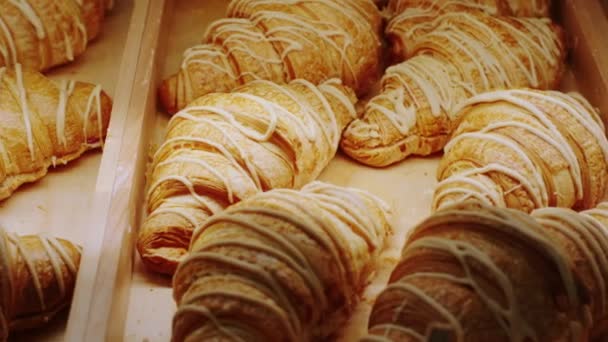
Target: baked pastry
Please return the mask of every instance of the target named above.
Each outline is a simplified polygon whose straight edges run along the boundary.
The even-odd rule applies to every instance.
[[[463,104],[463,108],[457,112],[458,124],[440,162],[437,175],[439,181],[434,194],[433,209],[437,210],[451,203],[475,198],[489,204],[517,209],[529,212],[536,208],[557,206],[581,210],[594,207],[603,197],[607,188],[608,176],[608,141],[604,133],[604,127],[598,112],[579,94],[566,94],[554,91],[538,91],[522,89],[484,93],[474,97]]]
[[[35,235],[19,236],[9,233],[0,228],[0,275],[2,279],[0,283],[0,289],[2,296],[0,302],[0,341],[6,341],[10,332],[40,327],[51,319],[59,312],[70,304],[81,256],[81,248],[71,242],[42,235]]]
[[[137,247],[145,265],[152,271],[173,274],[177,264],[186,254],[192,231],[213,214],[232,204],[260,192],[275,188],[298,188],[315,179],[335,155],[342,130],[355,116],[354,103],[356,99],[352,91],[341,85],[341,81],[333,79],[317,87],[305,80],[296,80],[287,85],[280,85],[267,81],[253,81],[231,93],[214,93],[199,98],[171,119],[165,140],[154,156],[148,181],[147,206],[148,216],[140,230]]]
[[[18,63],[15,68],[0,68],[0,200],[7,198],[22,184],[35,181],[46,175],[49,167],[64,164],[78,157],[88,150],[102,146],[107,129],[112,105],[111,99],[102,91],[100,86],[72,81],[62,83],[58,85],[37,72],[23,70]]]
[[[533,211],[532,215],[545,229],[550,234],[552,239],[564,249],[571,264],[575,265],[584,285],[590,302],[589,308],[585,314],[592,319],[591,341],[604,341],[608,330],[608,202],[602,202],[595,208],[579,213],[571,210],[560,208],[544,208]]]
[[[58,2],[63,2],[76,1],[81,8],[82,18],[87,34],[87,40],[91,41],[98,37],[101,32],[106,12],[114,7],[114,0],[61,0]]]
[[[305,79],[315,84],[334,77],[339,78],[360,95],[369,90],[379,78],[380,42],[381,19],[379,11],[371,0],[323,0],[319,1],[297,0],[287,2],[279,0],[235,0],[229,3],[227,18],[212,23],[208,28],[202,45],[195,46],[185,51],[180,71],[163,82],[159,90],[161,102],[169,114],[180,110],[193,100],[208,93],[229,91],[252,80],[263,79],[279,83],[284,83],[294,79]]]
[[[467,202],[454,205],[434,214],[413,230],[403,250],[401,261],[393,272],[388,285],[375,302],[369,321],[369,336],[362,341],[465,341],[470,342],[493,341],[499,342],[536,340],[549,341],[588,341],[595,322],[590,314],[591,303],[600,300],[591,296],[597,294],[606,295],[606,289],[591,287],[566,248],[554,237],[554,233],[527,214],[510,209],[491,207],[478,203]],[[605,258],[605,254],[597,254],[597,259]],[[600,235],[606,231],[595,231]]]
[[[104,16],[106,0],[0,0],[0,66],[13,66],[18,63],[29,69],[41,71],[72,61],[85,51],[88,41],[94,38],[99,34]]]
[[[415,44],[409,44],[403,52],[412,57],[404,62],[388,68],[382,80],[382,92],[370,100],[361,119],[355,120],[345,132],[341,144],[343,150],[359,162],[378,167],[393,164],[411,155],[426,155],[439,151],[445,144],[452,129],[454,117],[453,108],[475,94],[489,90],[520,87],[530,87],[543,89],[556,87],[560,82],[565,54],[561,31],[547,19],[503,17],[494,17],[481,12],[453,12],[438,17],[434,23],[435,29],[415,38]]]
[[[191,247],[191,254],[180,264],[173,281],[174,297],[178,306],[173,322],[172,341],[319,341],[336,332],[350,316],[374,268],[375,261],[390,231],[385,203],[366,192],[316,182],[304,187],[301,191],[278,189],[256,195],[233,206],[207,220],[194,234]]]
[[[551,0],[506,0],[389,0],[388,5],[389,12],[397,15],[409,11],[421,13],[432,12],[436,15],[456,11],[460,11],[472,9],[484,11],[489,14],[496,15],[529,17],[548,17],[550,13]]]

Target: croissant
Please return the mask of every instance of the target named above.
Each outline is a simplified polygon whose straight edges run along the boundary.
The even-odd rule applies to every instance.
[[[334,77],[340,78],[359,95],[369,90],[379,78],[380,42],[381,19],[379,11],[371,0],[280,0],[235,0],[229,3],[227,18],[212,23],[206,32],[203,44],[192,47],[185,52],[180,71],[164,81],[159,89],[160,101],[169,113],[175,113],[196,98],[212,92],[226,92],[253,80],[264,79],[283,84],[294,79],[305,79],[315,84]]]
[[[211,215],[234,203],[260,192],[275,188],[298,188],[315,179],[335,155],[342,130],[355,116],[354,104],[356,100],[352,91],[342,86],[339,80],[333,79],[317,87],[305,80],[296,80],[284,86],[267,81],[253,81],[231,93],[216,93],[201,97],[173,117],[170,122],[165,140],[153,158],[147,196],[147,217],[140,231],[137,248],[146,266],[154,271],[172,275],[177,264],[185,255],[193,229],[200,225]]]
[[[3,265],[0,269],[2,298],[0,309],[0,340],[6,341],[10,332],[34,328],[38,327],[46,323],[70,303],[80,262],[81,248],[66,240],[40,235],[17,236],[0,229],[0,261]]]
[[[550,13],[551,0],[507,0],[389,0],[388,5],[389,13],[400,14],[409,11],[420,13],[432,12],[436,15],[454,11],[481,10],[489,14],[496,15],[500,15],[528,17],[548,17]]]
[[[86,50],[88,40],[96,37],[100,32],[105,10],[106,0],[41,0],[37,1],[27,0],[0,0],[0,66],[13,66],[18,63],[22,64],[26,68],[43,71],[55,66],[72,61]]]
[[[545,220],[534,220],[530,215],[511,209],[491,207],[478,203],[468,202],[455,205],[434,214],[411,232],[398,265],[391,275],[389,284],[377,298],[369,320],[369,336],[362,341],[465,341],[469,342],[548,341],[588,341],[595,324],[595,312],[605,310],[606,287],[596,287],[606,283],[606,267],[600,275],[590,272],[587,266],[581,270],[580,253],[593,245],[592,252],[600,252],[590,257],[595,261],[606,261],[606,230],[584,219],[589,224],[584,227],[573,225],[577,230],[569,232],[566,227],[559,233],[547,228]],[[589,235],[604,236],[594,246]],[[554,237],[562,233],[563,241]],[[601,243],[603,250],[595,248]],[[570,250],[569,246],[582,249]]]
[[[0,200],[7,198],[22,184],[35,181],[45,176],[51,165],[65,164],[77,158],[88,150],[102,146],[108,125],[112,103],[110,98],[96,85],[71,81],[57,85],[37,72],[24,70],[18,63],[14,69],[0,68]]]
[[[565,53],[561,30],[546,19],[505,17],[494,17],[481,12],[455,12],[442,15],[434,21],[434,29],[425,34],[415,37],[415,42],[402,50],[413,57],[400,64],[390,67],[382,79],[382,92],[367,104],[362,118],[354,121],[346,130],[341,143],[342,150],[359,162],[374,166],[386,166],[400,161],[413,154],[426,155],[439,151],[445,144],[453,126],[454,107],[477,93],[498,89],[528,87],[544,89],[556,87],[559,83],[563,69]]]
[[[488,204],[522,210],[528,212],[541,207],[563,207],[581,209],[593,208],[603,197],[607,188],[608,174],[608,143],[600,116],[583,97],[577,94],[566,94],[554,91],[508,90],[481,94],[467,101],[457,115],[460,119],[452,139],[445,148],[437,173],[439,182],[434,193],[433,208],[437,210],[451,203],[474,198]]]
[[[593,322],[590,334],[592,341],[605,341],[608,333],[608,208],[608,202],[602,202],[595,208],[578,213],[568,209],[558,208],[543,208],[535,210],[532,215],[548,232],[554,241],[564,249],[571,264],[576,265],[577,273],[579,273],[584,287],[587,291],[590,302],[587,314]]]
[[[380,200],[366,192],[315,182],[304,187],[301,191],[278,189],[256,195],[233,206],[207,220],[194,234],[189,256],[180,263],[173,282],[174,296],[178,306],[173,322],[172,341],[319,341],[335,332],[347,319],[357,303],[390,230],[386,205]]]
[[[608,258],[608,202],[601,203],[595,208],[579,213],[563,208],[544,208],[535,210],[529,215],[509,209],[490,207],[480,202],[468,202],[453,205],[435,214],[415,229],[406,244],[401,261],[391,276],[390,284],[377,299],[370,320],[370,341],[412,341],[440,339],[459,341],[522,341],[526,339],[548,341],[603,341],[608,331],[608,277],[605,271]]]

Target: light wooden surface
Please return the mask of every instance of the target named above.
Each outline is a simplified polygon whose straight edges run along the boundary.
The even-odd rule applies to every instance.
[[[139,135],[144,131],[136,126],[137,120],[144,108],[137,100],[149,91],[150,80],[136,78],[137,65],[141,63],[139,59],[151,1],[142,0],[133,2],[130,20],[120,29],[128,35],[120,44],[125,50],[116,56],[113,69],[118,72],[117,88],[108,136],[91,202],[91,229],[86,236],[84,243],[84,251],[66,332],[66,341],[100,341],[112,338],[96,331],[108,331],[107,327],[113,323],[121,327],[121,322],[114,319],[110,320],[108,313],[116,299],[119,303],[121,298],[114,290],[117,284],[131,278],[129,265],[132,256],[128,254],[130,241],[131,225],[120,218],[126,217],[127,207],[123,202],[130,201],[127,191],[138,185],[127,177],[136,164],[138,151],[130,152],[130,148],[146,140]],[[120,260],[128,260],[125,269],[120,273],[114,270],[123,264]],[[125,149],[129,152],[128,163],[124,162]],[[136,105],[140,112],[131,109],[131,105]],[[124,182],[128,182],[129,186],[123,186]]]
[[[148,155],[162,140],[168,117],[155,109],[155,88],[161,79],[177,70],[184,50],[200,41],[208,23],[212,20],[223,16],[227,0],[150,0],[146,28],[134,82],[136,97],[128,107],[126,126],[130,135],[120,150],[115,166],[123,171],[114,178],[112,197],[105,229],[106,235],[100,248],[103,252],[102,263],[90,287],[103,291],[99,298],[84,305],[90,313],[83,334],[87,341],[116,340],[153,342],[168,341],[171,335],[171,320],[175,309],[169,278],[146,273],[138,256],[133,253],[133,233],[141,220],[144,194],[145,168]],[[368,287],[362,302],[349,324],[341,333],[340,341],[354,341],[366,331],[367,319],[375,296],[383,286],[396,262],[407,231],[429,214],[438,156],[427,158],[412,158],[396,166],[379,170],[359,165],[339,154],[322,175],[321,179],[335,184],[366,189],[385,199],[393,207],[395,232],[391,247],[382,255],[381,266],[372,284]],[[576,50],[573,54],[575,68],[567,74],[562,90],[577,90],[576,79],[588,80],[578,66],[585,63],[586,72],[592,72],[601,56],[590,58],[592,47],[588,44],[575,44]],[[562,13],[570,15],[565,22],[569,28],[574,25],[577,36],[573,41],[598,43],[600,37],[589,38],[577,23],[569,19],[585,17],[580,11],[585,6],[578,6],[574,14],[568,14],[574,2],[564,0]],[[587,95],[590,87],[582,87],[582,91]],[[594,82],[601,82],[602,78],[594,78]],[[139,93],[143,89],[148,89],[148,93]],[[585,57],[586,63],[577,59]],[[135,263],[129,262],[131,255]],[[149,85],[142,82],[152,81]]]
[[[81,244],[92,229],[91,220],[93,209],[91,205],[102,157],[101,149],[86,153],[83,157],[63,166],[52,169],[46,177],[35,183],[22,187],[10,198],[0,203],[0,224],[8,230],[22,234],[46,232],[55,236],[64,237]],[[71,79],[101,84],[104,90],[114,98],[117,88],[118,72],[117,65],[121,59],[133,2],[129,0],[116,1],[116,6],[113,12],[109,13],[105,21],[102,35],[89,45],[85,53],[73,63],[52,70],[46,74],[53,80]],[[62,341],[66,329],[67,311],[41,330],[12,335],[11,341]]]

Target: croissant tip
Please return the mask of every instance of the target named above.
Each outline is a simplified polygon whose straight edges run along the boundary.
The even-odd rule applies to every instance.
[[[158,95],[162,108],[167,112],[172,115],[178,111],[177,106],[177,83],[176,78],[177,77],[173,76],[163,81],[158,90]]]
[[[155,248],[149,245],[149,243],[140,237],[137,246],[138,251],[143,264],[148,271],[162,275],[173,276],[177,269],[177,267],[180,262],[187,254],[187,248],[177,247],[165,247]]]

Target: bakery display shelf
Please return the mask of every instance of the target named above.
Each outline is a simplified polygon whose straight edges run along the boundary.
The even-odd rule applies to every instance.
[[[111,129],[103,154],[100,150],[90,151],[67,165],[49,169],[48,175],[37,182],[20,187],[10,198],[0,202],[0,223],[7,231],[16,232],[20,234],[47,233],[54,236],[63,237],[83,245],[88,234],[95,228],[93,200],[98,179],[101,175],[100,168],[104,154],[110,154],[114,148]],[[120,79],[118,67],[121,63],[134,5],[132,0],[117,1],[114,10],[108,14],[104,22],[103,33],[94,41],[90,43],[85,53],[70,64],[52,69],[45,74],[55,81],[70,79],[99,84],[114,99],[115,103],[120,102]],[[67,322],[67,311],[41,329],[11,335],[11,341],[63,341]],[[120,114],[114,111],[111,125],[116,127]]]
[[[70,341],[169,341],[171,334],[171,322],[175,307],[172,297],[171,278],[146,273],[134,247],[137,229],[142,221],[145,186],[145,172],[151,153],[162,139],[169,117],[157,109],[156,90],[161,80],[177,70],[184,50],[201,41],[208,22],[224,16],[227,0],[152,0],[146,3],[145,30],[131,92],[135,95],[129,104],[124,130],[129,133],[120,149],[115,168],[121,171],[113,179],[111,198],[105,222],[104,235],[100,236],[98,260],[88,260],[97,263],[97,272],[87,276],[87,286],[79,285],[78,298],[83,300],[72,311],[80,320],[69,320]],[[411,159],[390,168],[374,169],[357,164],[340,153],[319,178],[338,185],[355,187],[371,191],[392,205],[394,234],[390,247],[382,255],[379,268],[354,316],[339,334],[339,341],[354,341],[366,331],[368,315],[375,296],[385,284],[398,256],[408,230],[430,213],[430,207],[439,156]],[[608,25],[598,1],[570,1],[556,1],[555,18],[567,31],[569,51],[569,66],[561,90],[579,90],[596,106],[601,109],[606,122],[608,110],[608,63],[608,44],[602,34]]]

